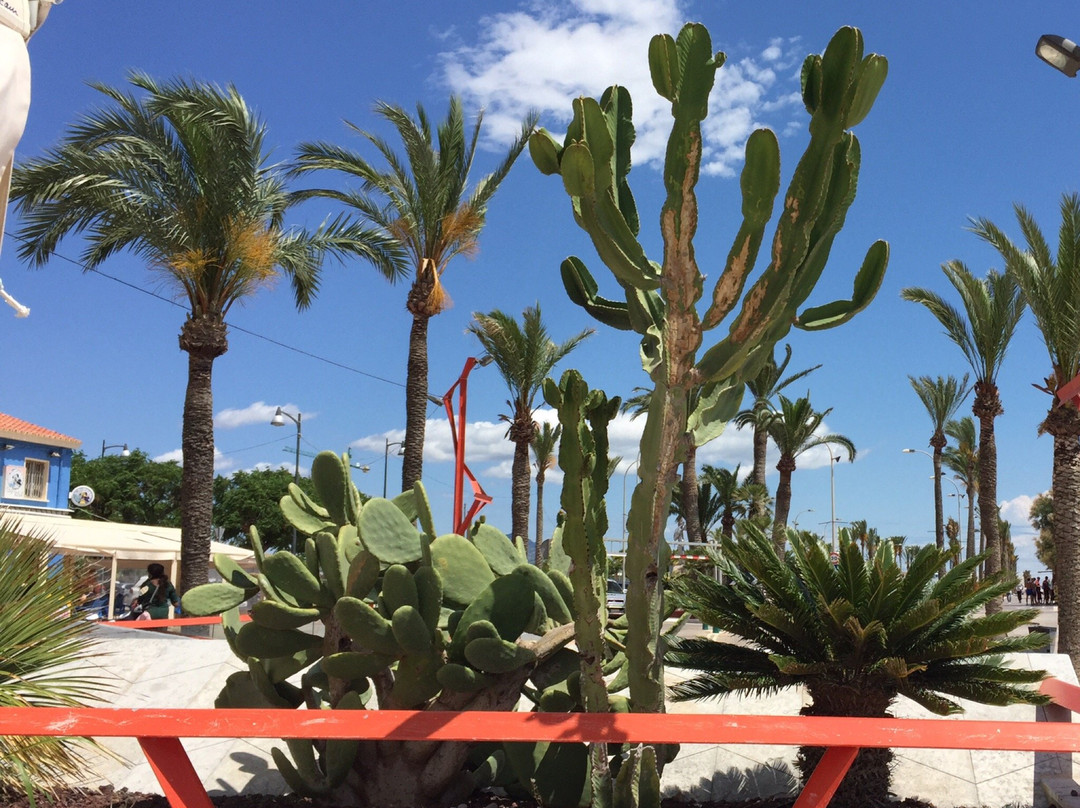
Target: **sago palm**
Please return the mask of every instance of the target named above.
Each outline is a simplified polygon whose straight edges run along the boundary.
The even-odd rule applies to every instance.
[[[1024,301],[1012,275],[991,270],[985,279],[977,279],[961,261],[953,261],[942,265],[943,272],[960,297],[963,311],[948,302],[935,291],[911,286],[902,290],[903,299],[923,304],[943,327],[948,338],[959,347],[974,373],[974,398],[972,410],[979,423],[979,488],[978,495],[981,529],[986,541],[987,556],[986,573],[992,576],[1003,568],[997,520],[997,460],[994,419],[1004,412],[996,381],[1008,347],[1024,309]],[[991,612],[1001,609],[1001,602],[989,601],[986,608]]]
[[[12,182],[12,198],[18,202],[20,255],[38,267],[48,262],[65,236],[80,235],[85,243],[80,262],[88,272],[125,249],[143,260],[190,309],[179,335],[179,347],[188,354],[188,381],[183,411],[182,548],[181,587],[184,591],[207,580],[213,507],[214,447],[212,377],[213,361],[228,350],[226,317],[232,306],[284,275],[290,280],[298,309],[307,308],[318,288],[318,270],[325,254],[362,254],[388,275],[394,274],[394,245],[367,229],[339,221],[315,233],[286,226],[285,217],[293,201],[278,170],[266,164],[265,128],[235,89],[178,80],[163,84],[140,72],[128,76],[138,95],[100,84],[91,85],[111,103],[72,124],[58,146],[18,167]]]
[[[18,521],[6,517],[0,521],[0,661],[0,707],[77,707],[106,694],[104,682],[87,672],[90,659],[96,655],[90,633],[94,625],[72,611],[83,600],[95,581],[81,573],[86,568],[76,564],[56,564],[51,544],[42,536],[21,530]],[[49,790],[62,785],[64,778],[81,774],[86,769],[78,746],[86,741],[59,737],[0,736],[0,795],[27,787]]]
[[[508,388],[511,399],[506,402],[510,412],[499,417],[510,423],[506,437],[515,445],[512,471],[512,494],[511,498],[512,536],[521,538],[527,544],[529,539],[530,487],[529,450],[536,431],[533,415],[537,397],[545,380],[559,362],[594,331],[588,328],[561,343],[552,341],[542,319],[539,304],[525,309],[520,325],[513,317],[498,310],[485,314],[475,312],[467,331],[477,337],[487,355],[491,357]]]
[[[928,445],[932,447],[933,476],[935,511],[935,535],[937,547],[942,550],[945,545],[943,522],[943,504],[941,480],[943,451],[947,443],[945,427],[962,403],[969,391],[967,373],[959,382],[954,376],[932,378],[928,376],[913,377],[909,375],[909,381],[930,416],[933,428]]]
[[[541,549],[545,534],[543,502],[544,488],[547,470],[556,463],[556,450],[561,434],[561,424],[552,425],[546,422],[537,426],[531,443],[536,469],[536,529],[534,555],[534,564],[539,567],[543,561]]]
[[[1074,193],[1063,196],[1060,206],[1061,217],[1056,255],[1052,253],[1038,224],[1024,207],[1016,204],[1015,212],[1027,249],[1020,249],[998,228],[985,219],[975,220],[974,231],[998,250],[1006,261],[1008,274],[1016,281],[1028,306],[1031,310],[1049,355],[1050,370],[1042,388],[1053,397],[1047,414],[1038,431],[1049,433],[1054,441],[1052,483],[1055,511],[1058,516],[1053,525],[1059,618],[1059,649],[1071,656],[1074,667],[1080,664],[1080,493],[1080,411],[1072,400],[1062,401],[1056,394],[1059,389],[1080,374],[1080,196]]]
[[[772,414],[766,422],[767,433],[779,450],[780,456],[777,466],[780,476],[775,495],[775,511],[773,525],[773,539],[778,551],[782,550],[786,535],[786,529],[791,500],[791,476],[796,467],[796,457],[815,447],[824,445],[839,447],[847,452],[849,462],[853,462],[857,453],[853,442],[846,436],[834,433],[826,434],[816,434],[824,419],[832,412],[832,408],[819,412],[814,410],[806,396],[793,401],[780,394],[779,398],[780,408]]]
[[[976,548],[975,541],[975,505],[978,488],[978,437],[973,418],[968,416],[955,420],[951,420],[946,424],[945,434],[957,442],[955,446],[946,447],[942,460],[943,464],[963,484],[968,501],[966,558],[985,551],[983,546]]]
[[[770,356],[754,378],[748,381],[746,385],[753,399],[751,407],[738,413],[733,421],[739,429],[749,426],[753,428],[753,466],[750,482],[762,486],[766,486],[766,461],[768,440],[767,423],[774,409],[772,401],[786,387],[822,366],[819,364],[793,374],[785,378],[784,373],[791,359],[792,351],[790,345],[785,345],[785,356],[782,362],[777,363],[774,355]],[[761,516],[764,510],[755,510],[754,515]]]
[[[399,271],[413,275],[405,306],[412,317],[406,379],[406,430],[403,442],[402,490],[411,490],[415,482],[421,479],[428,395],[428,332],[430,319],[448,308],[449,302],[442,278],[452,258],[475,253],[491,200],[523,149],[537,119],[532,114],[523,122],[521,133],[492,172],[476,181],[470,189],[469,181],[480,138],[483,115],[478,113],[474,125],[468,129],[460,97],[451,97],[446,117],[434,131],[424,108],[418,104],[415,118],[398,106],[384,102],[376,103],[375,112],[394,127],[404,149],[403,158],[380,135],[346,124],[354,132],[367,140],[381,159],[381,165],[350,149],[324,142],[306,143],[299,146],[296,172],[333,171],[359,183],[355,189],[315,189],[303,192],[303,196],[322,196],[338,200],[399,245],[407,255],[396,264]]]
[[[976,615],[989,600],[1002,596],[1015,582],[998,577],[979,583],[973,575],[980,558],[967,559],[937,579],[949,555],[929,544],[912,556],[908,572],[902,573],[887,541],[868,562],[846,531],[841,531],[840,560],[834,568],[826,544],[789,530],[790,553],[779,555],[767,535],[744,520],[738,527],[738,541],[726,537],[714,559],[728,581],[722,584],[709,575],[695,572],[673,579],[673,597],[678,606],[739,639],[738,643],[686,637],[675,640],[666,658],[669,665],[698,673],[670,690],[676,700],[718,698],[730,693],[770,694],[784,687],[805,686],[813,702],[801,711],[807,715],[887,717],[893,701],[901,694],[939,715],[960,712],[956,697],[993,705],[1046,702],[1030,685],[1041,680],[1046,672],[1006,667],[1001,654],[1031,651],[1046,643],[1035,635],[1007,636],[1034,616],[1034,610],[1007,611],[996,615]],[[889,749],[863,749],[829,805],[839,808],[873,808],[889,804]],[[802,748],[797,762],[805,778],[821,758],[821,748]]]

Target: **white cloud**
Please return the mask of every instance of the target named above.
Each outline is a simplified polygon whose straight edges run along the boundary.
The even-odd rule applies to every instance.
[[[238,465],[235,460],[225,455],[215,446],[214,453],[214,468],[215,474],[227,475],[236,470]],[[174,461],[182,466],[183,464],[183,453],[182,449],[176,449],[169,452],[153,457],[152,460],[156,462],[167,462]]]
[[[1011,499],[1000,501],[999,506],[1000,516],[1012,525],[1020,526],[1023,531],[1030,531],[1029,513],[1035,497],[1027,495],[1020,495]]]
[[[657,33],[677,34],[684,16],[679,0],[573,0],[565,4],[521,3],[518,9],[481,18],[476,42],[462,42],[442,54],[444,81],[472,105],[485,108],[486,136],[503,143],[517,135],[521,121],[532,108],[540,112],[542,124],[555,131],[569,122],[572,99],[581,95],[597,97],[611,84],[621,84],[631,92],[637,136],[633,149],[635,162],[661,165],[671,124],[670,103],[655,92],[649,75],[647,55],[649,40]],[[756,56],[732,56],[719,72],[710,103],[713,114],[703,125],[705,148],[703,168],[709,175],[734,175],[747,136],[767,113],[780,113],[798,100],[797,77],[789,68],[800,61],[796,48],[798,40],[773,38]],[[786,131],[789,122],[781,118],[770,122],[778,131]]]
[[[277,405],[271,405],[259,400],[242,409],[223,409],[215,416],[214,425],[216,429],[230,429],[252,425],[268,425],[277,410]],[[294,404],[286,404],[281,408],[291,414],[296,414],[299,410]],[[317,414],[304,412],[303,416],[305,420],[313,419]]]

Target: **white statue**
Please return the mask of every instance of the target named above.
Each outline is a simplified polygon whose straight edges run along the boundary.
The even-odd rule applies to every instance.
[[[43,23],[52,5],[60,0],[0,0],[0,245],[2,241],[15,150],[24,130],[30,103],[30,63],[26,43]],[[0,280],[0,297],[16,310],[17,316],[26,317],[30,310],[19,304],[4,291]]]

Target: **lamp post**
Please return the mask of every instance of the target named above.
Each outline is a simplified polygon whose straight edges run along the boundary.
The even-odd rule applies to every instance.
[[[384,455],[384,469],[383,492],[383,498],[387,498],[387,474],[389,450],[391,446],[395,446],[400,447],[398,453],[399,455],[403,454],[403,442],[399,441],[395,442],[390,442],[388,438],[384,439],[386,440]]]
[[[834,463],[839,462],[842,456],[833,456],[830,448],[830,482],[831,504],[831,517],[830,521],[831,529],[831,550],[834,554],[838,552],[838,545],[836,533],[835,498]]]
[[[122,457],[130,457],[130,452],[127,443],[119,444],[106,445],[105,439],[102,441],[101,457],[104,457],[107,449],[116,448],[122,448],[121,454]]]
[[[288,413],[278,406],[275,413],[270,422],[272,426],[280,427],[285,425],[285,418],[291,420],[296,426],[296,437],[294,471],[294,483],[298,485],[299,481],[300,445],[302,430],[302,413],[298,412],[295,417]],[[295,553],[297,544],[297,532],[294,525],[292,533],[292,552]]]
[[[940,550],[945,547],[943,517],[941,505],[941,498],[940,485],[935,484],[934,488],[935,502],[935,542]],[[938,461],[934,455],[924,450],[909,448],[903,448],[902,453],[918,453],[930,458],[936,472],[940,467]],[[930,479],[936,480],[938,475],[931,475]]]
[[[1076,77],[1080,64],[1080,47],[1075,42],[1057,35],[1043,35],[1038,40],[1035,52],[1038,57],[1045,62],[1069,77]]]
[[[798,520],[800,516],[804,513],[810,513],[815,512],[815,508],[807,508],[799,511],[796,515],[792,523],[794,528],[797,529],[798,527]]]

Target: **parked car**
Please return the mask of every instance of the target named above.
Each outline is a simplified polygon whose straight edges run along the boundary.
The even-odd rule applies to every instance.
[[[618,580],[608,578],[607,581],[607,593],[606,597],[607,609],[609,613],[619,615],[623,614],[625,610],[625,588]]]

